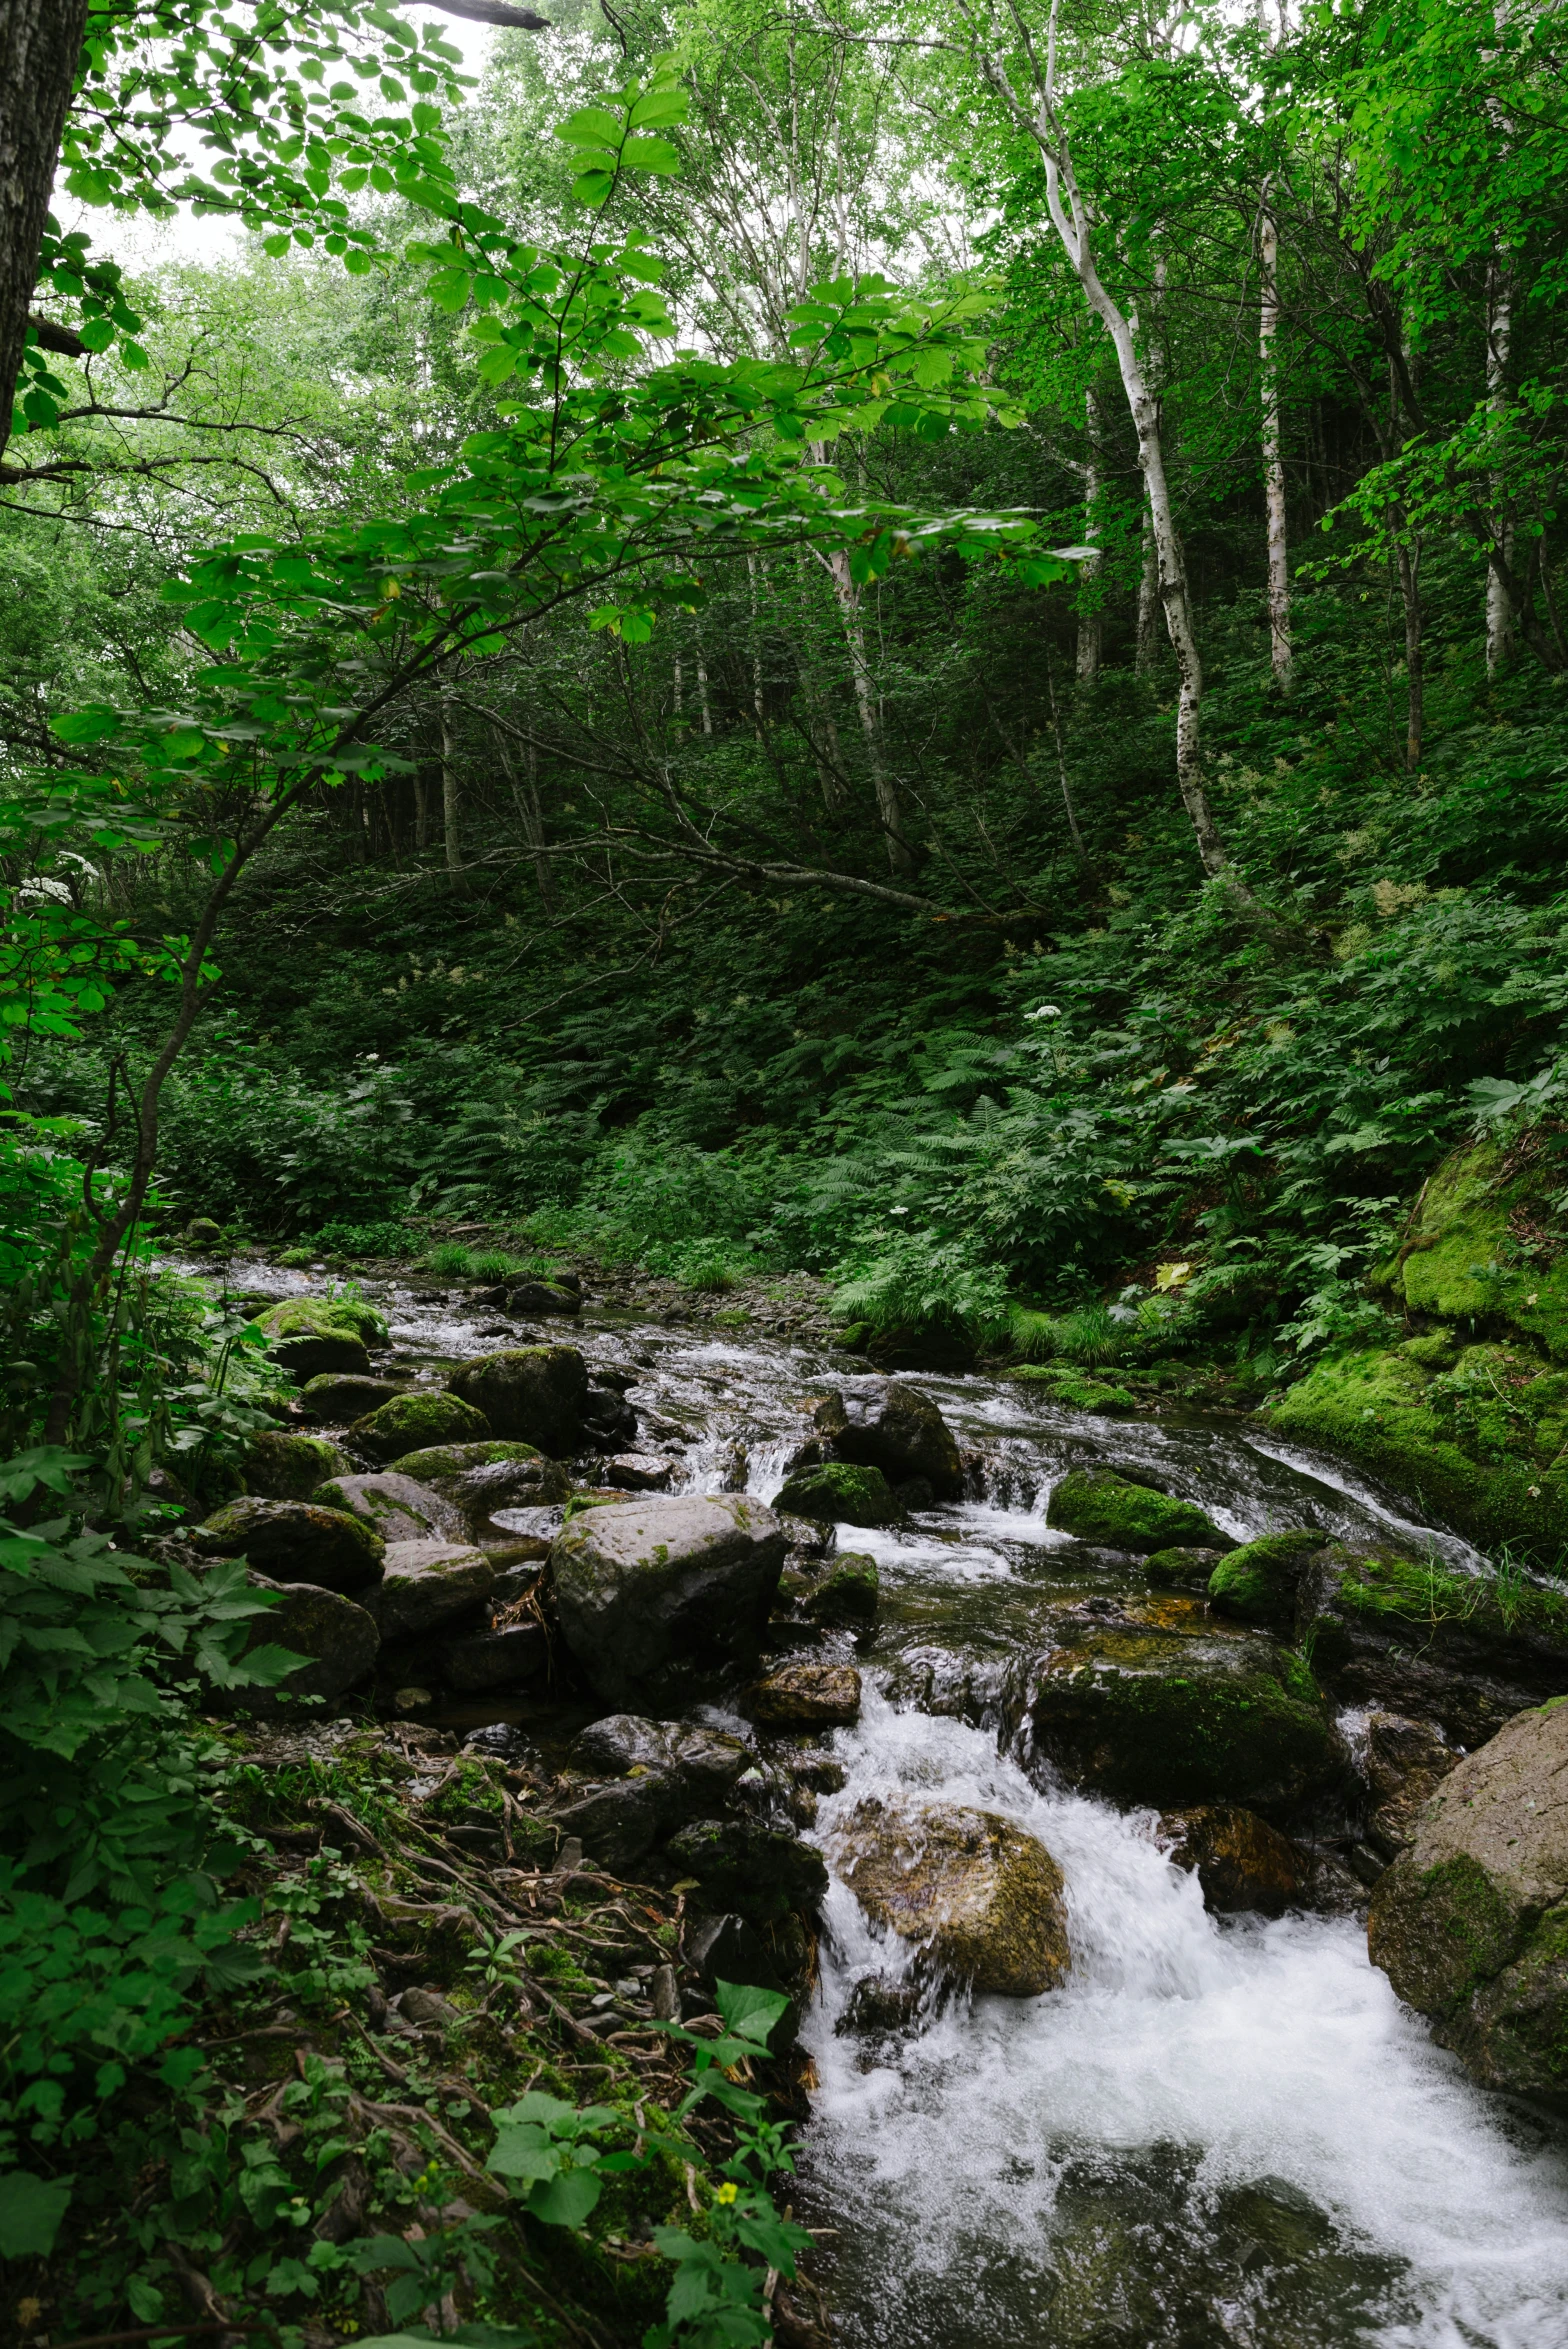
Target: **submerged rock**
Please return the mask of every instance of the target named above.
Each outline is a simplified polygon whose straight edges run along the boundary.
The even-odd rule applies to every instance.
[[[244,1556],[252,1567],[290,1583],[307,1583],[332,1591],[354,1591],[381,1578],[385,1543],[381,1535],[347,1510],[300,1501],[272,1500],[245,1495],[216,1512],[191,1537],[197,1549],[209,1556]]]
[[[1167,1809],[1222,1801],[1273,1809],[1294,1807],[1344,1783],[1349,1761],[1303,1659],[1260,1635],[1208,1626],[1174,1627],[1086,1623],[1037,1665],[1029,1704],[1037,1744],[1072,1780],[1117,1799]]]
[[[271,1499],[308,1499],[325,1480],[350,1471],[350,1461],[330,1439],[265,1430],[249,1438],[243,1459],[249,1491]]]
[[[1070,1967],[1061,1871],[1046,1848],[1019,1826],[995,1813],[953,1805],[893,1808],[873,1800],[858,1803],[834,1839],[834,1863],[868,1916],[924,1949],[942,1973],[982,1991],[1023,1998],[1057,1988]]]
[[[1047,1523],[1100,1547],[1153,1554],[1176,1546],[1202,1546],[1226,1553],[1237,1547],[1195,1504],[1174,1498],[1106,1469],[1071,1470],[1053,1489],[1048,1503]]]
[[[1286,1633],[1294,1621],[1299,1586],[1308,1560],[1328,1545],[1328,1537],[1316,1530],[1290,1530],[1267,1534],[1232,1551],[1213,1568],[1206,1590],[1216,1610]]]
[[[814,1423],[839,1461],[879,1470],[892,1485],[923,1479],[938,1499],[958,1498],[964,1484],[958,1446],[938,1407],[914,1388],[893,1380],[877,1379],[855,1384],[829,1396],[815,1409]]]
[[[1371,1898],[1368,1952],[1405,2001],[1436,2020],[1439,2038],[1456,2050],[1482,2085],[1568,2104],[1568,1705],[1561,1702],[1520,1714],[1442,1780],[1422,1815],[1415,1842],[1381,1877]]]
[[[321,1486],[313,1497],[319,1505],[348,1512],[370,1526],[387,1541],[459,1538],[464,1529],[458,1512],[434,1492],[408,1476],[388,1471],[375,1474],[340,1476]]]
[[[461,1544],[430,1539],[393,1542],[386,1547],[383,1579],[373,1595],[373,1609],[384,1639],[389,1640],[423,1632],[477,1608],[490,1599],[496,1583],[496,1569],[480,1549]]]
[[[1144,1572],[1149,1582],[1158,1588],[1187,1590],[1207,1594],[1211,1575],[1221,1562],[1222,1552],[1200,1547],[1172,1547],[1149,1554],[1144,1561]]]
[[[563,1638],[596,1692],[609,1702],[623,1704],[690,1691],[715,1672],[755,1662],[785,1554],[785,1537],[770,1511],[741,1495],[634,1499],[584,1511],[567,1525],[551,1549],[550,1564]]]
[[[297,1707],[301,1698],[316,1698],[331,1706],[370,1675],[381,1645],[377,1624],[366,1608],[340,1593],[317,1585],[276,1581],[251,1570],[247,1580],[256,1588],[276,1595],[278,1604],[255,1622],[247,1648],[276,1643],[305,1659],[276,1689],[247,1688],[210,1692],[209,1700],[226,1711],[241,1710],[263,1717],[275,1717]]]
[[[861,1707],[861,1680],[859,1672],[846,1664],[788,1662],[753,1687],[746,1704],[752,1719],[765,1726],[826,1729],[849,1725],[858,1719]]]
[[[864,1630],[876,1621],[880,1591],[879,1571],[875,1559],[865,1553],[842,1552],[826,1575],[806,1588],[799,1600],[801,1611],[813,1621],[829,1626]]]
[[[1304,1876],[1299,1852],[1291,1842],[1251,1811],[1234,1805],[1214,1805],[1161,1815],[1159,1833],[1170,1844],[1168,1855],[1176,1866],[1197,1873],[1207,1909],[1221,1913],[1255,1912],[1277,1917],[1304,1895]]]
[[[886,1526],[902,1522],[906,1510],[879,1468],[832,1462],[796,1468],[776,1497],[775,1508],[791,1515],[869,1527]]]
[[[553,1458],[569,1457],[579,1446],[588,1387],[587,1368],[582,1354],[575,1348],[557,1345],[502,1349],[464,1365],[449,1381],[450,1393],[477,1409],[497,1436],[520,1439],[536,1446]]]
[[[419,1389],[401,1393],[349,1427],[349,1440],[374,1458],[389,1461],[424,1448],[481,1439],[490,1431],[484,1414],[452,1395],[436,1389]]]

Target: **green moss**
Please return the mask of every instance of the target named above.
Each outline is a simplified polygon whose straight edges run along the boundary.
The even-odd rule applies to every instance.
[[[1215,1563],[1215,1552],[1206,1548],[1177,1546],[1152,1553],[1144,1560],[1144,1571],[1149,1581],[1157,1587],[1183,1589],[1206,1592]]]
[[[879,1600],[879,1572],[875,1559],[865,1553],[841,1553],[828,1574],[805,1594],[803,1611],[816,1621],[829,1625],[865,1626],[875,1622]]]
[[[348,1431],[350,1440],[377,1458],[388,1460],[429,1447],[460,1443],[488,1435],[488,1425],[480,1410],[445,1391],[421,1390],[394,1397],[357,1422]]]
[[[873,1527],[898,1523],[906,1513],[880,1469],[831,1461],[795,1471],[771,1504],[776,1511],[814,1519]]]
[[[1275,1629],[1286,1630],[1294,1620],[1297,1589],[1305,1559],[1325,1546],[1326,1537],[1319,1532],[1300,1530],[1268,1534],[1232,1552],[1215,1567],[1206,1586],[1211,1603],[1221,1611]]]
[[[1050,1496],[1046,1523],[1099,1546],[1128,1551],[1151,1553],[1178,1546],[1201,1546],[1227,1551],[1235,1546],[1195,1504],[1173,1498],[1104,1470],[1074,1470],[1061,1480]]]
[[[386,1344],[389,1332],[384,1317],[372,1306],[361,1300],[338,1296],[329,1298],[305,1297],[287,1299],[260,1314],[256,1324],[272,1337],[348,1335],[368,1344]]]
[[[1047,1391],[1051,1400],[1064,1406],[1102,1415],[1114,1415],[1138,1409],[1137,1397],[1126,1389],[1070,1371],[1040,1365],[1024,1365],[1008,1373],[1013,1380],[1040,1386]]]
[[[1459,1574],[1441,1566],[1434,1557],[1418,1561],[1385,1551],[1357,1556],[1338,1579],[1335,1602],[1342,1611],[1420,1636],[1444,1625],[1463,1625],[1480,1636],[1504,1639],[1521,1632],[1545,1639],[1568,1640],[1568,1595],[1517,1579]]]
[[[402,1455],[389,1463],[393,1471],[422,1481],[458,1475],[469,1468],[503,1463],[543,1461],[544,1456],[535,1447],[519,1441],[491,1439],[487,1441],[432,1446]]]
[[[323,1482],[351,1471],[346,1455],[329,1439],[267,1431],[250,1438],[245,1451],[246,1488],[265,1497],[284,1499],[308,1499]]]
[[[1474,1144],[1453,1152],[1428,1181],[1397,1257],[1384,1267],[1378,1280],[1406,1309],[1463,1325],[1469,1335],[1483,1325],[1506,1324],[1535,1341],[1552,1359],[1568,1361],[1568,1255],[1559,1263],[1544,1263],[1516,1239],[1510,1226],[1520,1212],[1549,1229],[1557,1223],[1551,1162],[1541,1158],[1509,1171],[1504,1154],[1496,1145]]]

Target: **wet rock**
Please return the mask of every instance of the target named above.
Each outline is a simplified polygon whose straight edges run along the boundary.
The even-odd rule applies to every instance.
[[[540,1281],[529,1281],[518,1284],[506,1294],[505,1303],[509,1313],[522,1317],[535,1317],[555,1315],[576,1315],[581,1310],[581,1296],[577,1290]]]
[[[673,1480],[677,1464],[671,1460],[652,1455],[628,1453],[611,1457],[604,1463],[604,1473],[609,1483],[617,1487],[634,1491],[666,1491]]]
[[[1291,1842],[1251,1811],[1233,1805],[1214,1805],[1161,1815],[1159,1835],[1170,1843],[1169,1856],[1176,1865],[1198,1875],[1207,1909],[1221,1913],[1255,1912],[1276,1917],[1304,1897],[1305,1881],[1299,1852]]]
[[[498,1350],[465,1365],[448,1380],[451,1393],[480,1411],[497,1436],[526,1440],[554,1459],[569,1457],[579,1446],[589,1377],[582,1353],[573,1347],[553,1345]]]
[[[847,1781],[847,1772],[844,1764],[828,1754],[807,1749],[777,1757],[779,1764],[797,1784],[819,1794],[841,1791]]]
[[[611,1703],[628,1705],[644,1695],[658,1700],[693,1688],[727,1666],[755,1662],[785,1554],[784,1536],[771,1512],[745,1497],[724,1495],[633,1500],[586,1511],[568,1523],[551,1550],[550,1565],[564,1641],[599,1695]]]
[[[411,1540],[392,1543],[386,1546],[383,1579],[374,1594],[374,1610],[383,1638],[389,1640],[423,1632],[477,1608],[492,1598],[497,1570],[478,1548],[436,1540]]]
[[[340,1476],[320,1486],[313,1496],[318,1505],[351,1513],[389,1541],[460,1538],[464,1529],[459,1513],[434,1492],[408,1476],[389,1471],[373,1474]]]
[[[875,1379],[859,1382],[825,1398],[814,1413],[814,1425],[831,1446],[836,1460],[879,1470],[892,1485],[922,1479],[940,1499],[958,1498],[963,1489],[958,1445],[937,1406],[914,1388],[893,1380]]]
[[[330,1331],[317,1334],[304,1334],[276,1339],[269,1346],[268,1353],[276,1364],[300,1382],[310,1382],[325,1374],[368,1376],[370,1372],[370,1355],[364,1343],[347,1331]]]
[[[801,1594],[800,1608],[810,1619],[826,1626],[864,1630],[875,1623],[879,1600],[879,1571],[875,1559],[864,1553],[844,1552],[838,1557],[831,1571]]]
[[[1061,1871],[1043,1844],[999,1814],[955,1805],[892,1807],[873,1800],[856,1805],[834,1840],[835,1865],[869,1918],[921,1947],[944,1975],[984,1992],[1023,1998],[1058,1987],[1070,1967]]]
[[[535,1446],[514,1440],[491,1438],[478,1441],[430,1446],[400,1456],[390,1463],[393,1471],[439,1487],[439,1480],[458,1477],[471,1469],[509,1463],[532,1465],[542,1471],[546,1460]]]
[[[1157,1588],[1182,1589],[1207,1594],[1210,1577],[1221,1561],[1222,1552],[1200,1547],[1171,1547],[1151,1554],[1144,1560],[1144,1572],[1149,1582]]]
[[[243,1460],[248,1491],[271,1499],[307,1500],[324,1481],[350,1470],[349,1458],[329,1439],[265,1430],[248,1439]]]
[[[574,1741],[569,1753],[575,1766],[622,1776],[635,1772],[682,1781],[683,1788],[706,1806],[722,1800],[754,1758],[742,1739],[700,1726],[660,1722],[639,1716],[617,1713],[590,1724]],[[662,1792],[661,1801],[668,1805],[671,1796]]]
[[[584,1432],[600,1449],[613,1451],[615,1447],[629,1444],[637,1432],[637,1415],[633,1407],[612,1387],[590,1384],[583,1402],[582,1423]]]
[[[852,1724],[859,1716],[861,1704],[861,1680],[859,1672],[849,1665],[789,1662],[753,1687],[746,1702],[751,1717],[763,1726],[829,1729]]]
[[[1126,1389],[1079,1372],[1042,1365],[1024,1365],[1009,1374],[1014,1380],[1043,1388],[1050,1403],[1099,1416],[1124,1416],[1138,1410],[1138,1398]]]
[[[1270,1533],[1233,1550],[1214,1567],[1207,1588],[1211,1604],[1219,1611],[1288,1634],[1294,1620],[1299,1588],[1308,1560],[1329,1545],[1321,1531],[1303,1529]]]
[[[208,1692],[207,1701],[222,1711],[244,1711],[263,1718],[275,1718],[297,1708],[300,1698],[317,1698],[330,1706],[367,1678],[374,1667],[381,1642],[376,1622],[366,1608],[340,1593],[320,1586],[275,1581],[252,1570],[246,1579],[257,1589],[276,1595],[278,1604],[255,1622],[247,1648],[276,1644],[306,1659],[275,1689],[248,1687]]]
[[[245,1496],[221,1508],[190,1536],[196,1548],[207,1556],[244,1556],[252,1567],[291,1583],[309,1583],[334,1592],[356,1590],[379,1580],[383,1570],[384,1538],[347,1511],[300,1501],[282,1501]]]
[[[197,1216],[190,1221],[182,1235],[186,1243],[198,1251],[211,1252],[223,1246],[223,1234],[220,1226],[212,1218]]]
[[[374,1376],[326,1373],[310,1377],[297,1398],[299,1409],[308,1418],[321,1424],[342,1425],[362,1418],[406,1390],[406,1382]]]
[[[792,1515],[775,1509],[791,1552],[813,1561],[833,1556],[837,1543],[836,1525],[829,1521]]]
[[[1074,1781],[1117,1799],[1167,1809],[1220,1801],[1274,1810],[1298,1805],[1344,1784],[1350,1764],[1302,1658],[1257,1634],[1206,1626],[1175,1628],[1084,1621],[1037,1665],[1029,1703],[1037,1746]]]
[[[1336,1693],[1353,1702],[1437,1721],[1448,1737],[1470,1748],[1484,1743],[1518,1712],[1568,1689],[1568,1597],[1528,1582],[1518,1589],[1386,1549],[1331,1543],[1307,1563],[1297,1596],[1297,1645],[1310,1642],[1316,1672]]]
[[[1436,2020],[1439,2034],[1484,2086],[1568,2105],[1568,1705],[1561,1702],[1520,1714],[1449,1773],[1431,1796],[1412,1847],[1390,1866],[1373,1891],[1368,1932],[1369,1954],[1408,2003]]]
[[[1195,1504],[1168,1496],[1131,1477],[1109,1470],[1071,1470],[1051,1492],[1046,1523],[1098,1546],[1137,1553],[1155,1553],[1177,1546],[1203,1546],[1225,1553],[1237,1547]]]
[[[393,1398],[348,1428],[349,1441],[374,1458],[388,1462],[424,1448],[479,1440],[489,1432],[484,1414],[450,1394],[433,1388],[406,1391]]]
[[[436,1490],[454,1507],[469,1538],[487,1544],[514,1541],[518,1535],[510,1514],[518,1509],[554,1506],[567,1500],[570,1488],[564,1468],[535,1454],[532,1458],[482,1463],[436,1480]]]
[[[872,1527],[901,1523],[906,1512],[881,1471],[872,1467],[830,1462],[795,1469],[775,1499],[777,1508],[790,1515]]]
[[[881,1973],[863,1977],[856,1985],[834,2027],[836,2036],[868,2037],[908,2030],[920,2020],[922,2001],[920,1988],[913,1982],[896,1980]]]
[[[375,1309],[351,1299],[298,1297],[284,1300],[258,1316],[256,1326],[268,1335],[270,1356],[302,1382],[324,1373],[369,1375],[368,1344],[385,1342],[387,1325]]]
[[[786,1911],[814,1908],[827,1888],[827,1870],[820,1854],[791,1833],[748,1819],[725,1820],[710,1818],[692,1821],[669,1840],[668,1858],[697,1881],[707,1899],[754,1923],[782,1916]]]
[[[1462,1758],[1431,1725],[1394,1714],[1372,1713],[1367,1724],[1367,1778],[1374,1805],[1368,1824],[1369,1840],[1386,1863],[1413,1844],[1422,1812],[1438,1786]]]
[[[549,1662],[549,1642],[543,1627],[532,1622],[446,1642],[440,1650],[441,1675],[451,1689],[465,1693],[517,1687],[543,1677]]]
[[[651,1851],[660,1834],[662,1819],[656,1782],[634,1777],[590,1788],[551,1810],[552,1823],[564,1834],[579,1837],[585,1854],[615,1872],[630,1867]]]

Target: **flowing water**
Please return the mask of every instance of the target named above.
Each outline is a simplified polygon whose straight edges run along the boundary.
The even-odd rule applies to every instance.
[[[906,1969],[905,1945],[875,1933],[837,1879],[826,1901],[820,1993],[803,2028],[820,2080],[803,2146],[800,2195],[823,2243],[822,2270],[848,2349],[1222,2349],[1568,2349],[1568,2144],[1558,2129],[1481,2093],[1367,1962],[1364,1929],[1350,1917],[1217,1918],[1151,1839],[1151,1820],[1071,1792],[1009,1741],[1005,1671],[1063,1603],[1126,1590],[1127,1570],[1044,1525],[1050,1485],[1071,1465],[1095,1460],[1152,1469],[1238,1538],[1293,1524],[1421,1542],[1461,1569],[1476,1562],[1461,1540],[1408,1522],[1396,1502],[1331,1462],[1288,1450],[1235,1419],[1198,1415],[1117,1424],[1054,1408],[1029,1386],[981,1377],[917,1377],[966,1444],[986,1453],[985,1500],[931,1510],[897,1533],[840,1528],[841,1547],[874,1551],[882,1574],[883,1616],[860,1660],[867,1690],[860,1723],[834,1739],[848,1784],[821,1808],[816,1837],[863,1797],[911,1792],[999,1811],[1040,1836],[1064,1870],[1073,1968],[1065,1988],[1036,1999],[973,1998],[929,2016],[920,2032],[868,2041],[838,2028],[857,1982]],[[677,1489],[776,1492],[812,1396],[855,1366],[759,1337],[718,1339],[589,1308],[569,1335],[598,1364],[638,1373],[639,1447],[678,1455]],[[390,1284],[382,1292],[402,1360],[439,1364],[507,1341],[466,1299],[433,1300]]]

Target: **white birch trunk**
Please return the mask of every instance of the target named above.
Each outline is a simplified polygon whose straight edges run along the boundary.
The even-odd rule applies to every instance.
[[[1098,682],[1102,648],[1102,615],[1100,601],[1100,575],[1102,558],[1098,553],[1079,566],[1080,601],[1076,655],[1076,673],[1079,685],[1092,686]],[[1103,448],[1098,396],[1092,386],[1085,394],[1086,458],[1084,473],[1084,543],[1095,547],[1099,543]]]
[[[1512,318],[1512,285],[1506,254],[1495,246],[1488,271],[1488,301],[1486,375],[1487,404],[1493,417],[1500,420],[1507,406],[1507,377],[1511,348]],[[1494,568],[1488,568],[1486,607],[1486,668],[1490,679],[1509,661],[1513,651],[1514,613],[1508,590]],[[1505,520],[1506,484],[1500,475],[1493,475],[1494,529],[1501,533],[1501,547],[1504,563],[1512,567],[1512,535]]]
[[[1279,320],[1278,263],[1278,233],[1266,191],[1259,224],[1260,276],[1260,317],[1259,346],[1262,401],[1262,451],[1266,508],[1268,596],[1273,676],[1282,694],[1289,695],[1294,683],[1287,517],[1277,353]]]

